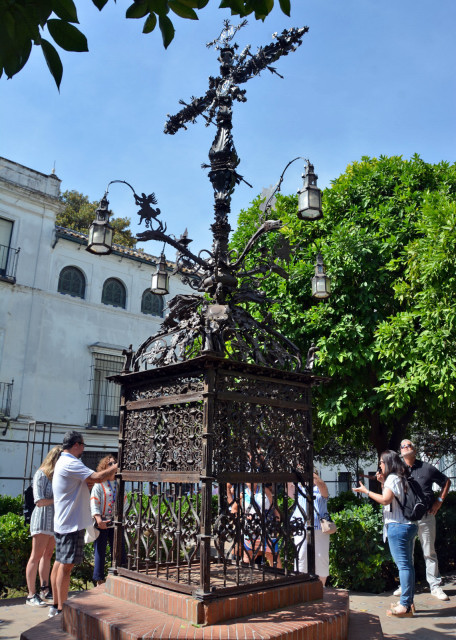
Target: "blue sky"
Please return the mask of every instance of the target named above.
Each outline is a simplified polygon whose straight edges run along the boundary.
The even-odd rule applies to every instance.
[[[234,105],[234,142],[241,160],[238,170],[253,187],[238,186],[232,200],[231,226],[235,227],[237,215],[265,187],[276,182],[288,161],[298,155],[311,158],[324,188],[352,162],[364,156],[401,155],[406,159],[417,152],[426,162],[455,161],[456,149],[455,101],[456,95],[456,0],[382,0],[292,0],[291,19],[275,8],[263,24],[252,19],[236,38],[241,48],[250,42],[253,50],[270,42],[272,33],[293,26],[310,26],[299,50],[275,63],[284,80],[266,71],[242,86],[247,89],[247,103]],[[154,191],[169,231],[177,236],[188,226],[193,251],[211,247],[209,227],[213,218],[212,188],[200,164],[209,160],[207,156],[214,134],[214,127],[206,128],[202,120],[171,137],[162,133],[167,114],[179,111],[178,100],[205,94],[208,75],[218,75],[217,53],[204,45],[218,35],[229,12],[218,9],[218,0],[211,0],[197,22],[175,18],[176,37],[165,52],[159,32],[142,35],[142,22],[123,18],[130,1],[110,1],[101,14],[89,0],[76,2],[81,28],[88,38],[90,53],[61,53],[65,71],[59,94],[38,49],[34,50],[25,69],[11,80],[0,78],[0,155],[47,174],[54,166],[64,189],[75,189],[98,201],[110,179],[129,181],[139,193]],[[121,184],[110,188],[110,207],[118,215],[131,217],[133,231],[140,231],[131,192]],[[301,166],[296,162],[288,171],[281,191],[293,193],[301,186]],[[150,243],[142,246],[155,255],[161,247]]]

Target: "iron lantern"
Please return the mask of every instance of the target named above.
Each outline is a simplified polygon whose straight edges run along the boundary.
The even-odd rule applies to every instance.
[[[109,217],[111,213],[108,209],[109,202],[108,201],[105,194],[100,202],[100,205],[96,211],[96,218],[92,223],[89,229],[88,238],[88,245],[86,250],[94,254],[101,255],[109,255],[112,251],[113,228],[109,223]]]
[[[317,185],[317,176],[314,171],[314,167],[308,160],[305,169],[305,174],[303,174],[303,186],[298,192],[298,218],[315,220],[322,217],[321,198],[321,192]]]
[[[157,295],[163,296],[169,294],[169,276],[167,272],[166,263],[166,259],[164,253],[161,253],[160,259],[156,272],[152,275],[151,288],[151,292]]]
[[[319,299],[325,299],[329,297],[331,292],[331,287],[330,278],[326,274],[322,256],[319,251],[316,258],[315,270],[315,274],[312,278],[312,297]]]

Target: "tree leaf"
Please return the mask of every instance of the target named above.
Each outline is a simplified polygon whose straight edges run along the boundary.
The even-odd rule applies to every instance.
[[[172,11],[182,18],[194,20],[198,20],[198,17],[196,13],[192,8],[187,6],[178,0],[169,0],[168,4]]]
[[[52,44],[45,39],[41,38],[40,44],[48,67],[54,79],[58,89],[60,89],[61,82],[63,73],[63,67],[59,55],[57,51]]]
[[[146,20],[144,24],[143,31],[146,34],[152,32],[155,28],[157,23],[157,19],[155,14],[154,13],[150,13]]]
[[[108,0],[92,0],[93,4],[101,11],[106,4],[107,4]]]
[[[291,5],[290,0],[279,0],[279,4],[282,11],[286,15],[290,17],[291,7]]]
[[[52,5],[54,13],[60,18],[65,21],[75,23],[79,23],[77,14],[77,10],[73,0],[53,0]]]
[[[149,12],[149,8],[147,2],[138,2],[133,3],[126,11],[126,18],[133,19],[139,19],[145,17]]]
[[[165,49],[169,46],[173,39],[175,34],[175,30],[172,21],[166,16],[159,16],[159,24],[160,30],[162,34],[163,42]]]
[[[68,23],[62,20],[50,19],[47,23],[48,29],[55,42],[66,51],[86,52],[88,49],[87,40],[84,34],[71,24]]]

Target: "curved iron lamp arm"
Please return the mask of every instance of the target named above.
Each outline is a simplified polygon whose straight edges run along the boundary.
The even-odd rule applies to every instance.
[[[160,230],[149,230],[137,234],[137,238],[139,241],[156,240],[172,246],[178,251],[202,267],[208,269],[208,262],[193,253],[178,242]]]

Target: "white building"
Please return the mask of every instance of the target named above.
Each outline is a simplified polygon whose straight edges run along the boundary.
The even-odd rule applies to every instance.
[[[92,466],[102,453],[117,451],[119,387],[105,380],[106,376],[120,371],[123,363],[122,351],[132,343],[134,349],[159,329],[167,299],[188,291],[177,276],[170,276],[170,293],[164,300],[150,293],[150,281],[158,259],[144,253],[115,245],[112,255],[99,257],[86,252],[86,235],[56,226],[56,216],[62,206],[59,198],[61,181],[54,175],[46,175],[0,157],[0,494],[18,495],[52,445],[61,443],[64,432],[73,429],[83,432],[86,445],[85,462]]]

